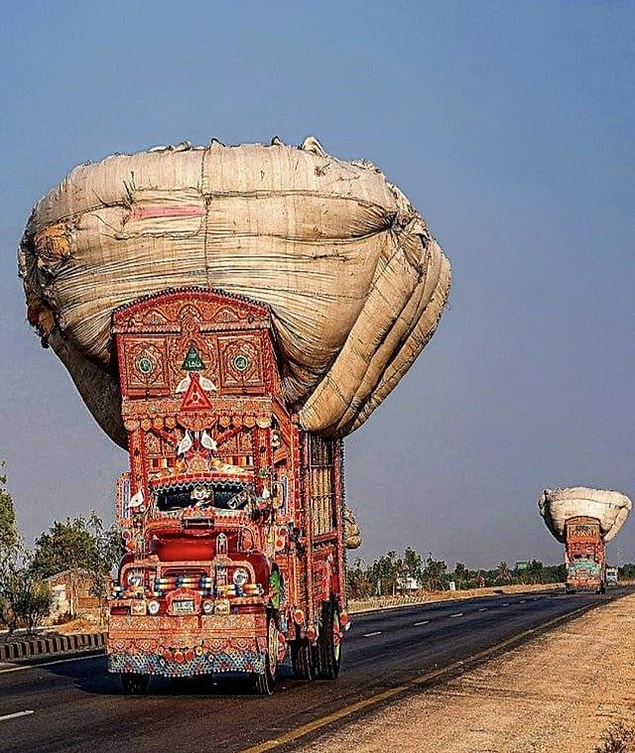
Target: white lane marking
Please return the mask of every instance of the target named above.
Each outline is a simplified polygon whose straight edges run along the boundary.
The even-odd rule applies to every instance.
[[[509,606],[509,603],[503,603],[502,606],[505,607]]]
[[[102,655],[90,655],[88,656],[82,656],[72,657],[34,664],[28,665],[19,665],[9,666],[5,668],[0,668],[0,674],[4,673],[28,670],[31,669],[37,669],[41,667],[46,667],[62,663],[93,659],[96,658],[102,658]]]
[[[449,615],[451,617],[458,617],[463,616],[463,612],[459,612],[461,613],[457,613]]]
[[[379,635],[383,632],[381,631],[377,631],[368,633],[362,635],[362,637],[372,637],[378,635]]]
[[[520,604],[522,604],[526,602],[526,600],[524,599],[520,601]]]
[[[421,626],[429,623],[429,620],[425,620],[423,621],[414,623],[413,625],[416,626]]]
[[[16,713],[0,716],[0,722],[15,718],[29,715],[34,713],[34,710],[23,710],[25,711],[15,712]]]
[[[484,607],[483,608],[479,608],[478,611],[481,612],[488,611],[488,608]]]

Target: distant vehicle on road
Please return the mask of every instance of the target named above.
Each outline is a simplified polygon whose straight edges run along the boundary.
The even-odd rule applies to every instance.
[[[614,566],[606,566],[605,579],[607,587],[616,586],[618,585],[618,568]]]
[[[617,491],[584,487],[564,487],[555,489],[545,489],[538,501],[539,510],[552,534],[565,545],[565,564],[567,569],[566,590],[569,594],[576,591],[593,591],[604,594],[607,583],[606,578],[605,543],[612,540],[623,524],[633,505],[629,498]]]

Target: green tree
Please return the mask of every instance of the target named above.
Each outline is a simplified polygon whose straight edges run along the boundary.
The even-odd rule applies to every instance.
[[[0,623],[4,624],[10,634],[18,627],[24,627],[30,633],[39,625],[43,618],[49,614],[51,603],[51,592],[44,580],[33,571],[28,560],[28,555],[16,555],[4,561],[0,569]]]
[[[20,538],[18,529],[16,523],[16,518],[14,505],[12,497],[6,487],[6,482],[7,478],[4,472],[5,460],[0,461],[0,559],[6,558],[18,549],[20,544]]]
[[[630,580],[635,579],[635,563],[625,563],[624,565],[618,568],[619,577],[623,580]]]
[[[378,595],[395,594],[396,592],[399,575],[397,561],[396,551],[392,550],[374,562],[371,569],[372,576],[375,587],[375,593]]]
[[[7,628],[10,634],[18,627],[24,627],[30,633],[50,611],[51,593],[46,583],[32,569],[30,565],[30,554],[24,552],[21,545],[16,546],[0,560],[0,624]]]
[[[457,588],[460,589],[465,588],[467,583],[468,577],[468,572],[464,563],[460,562],[456,562],[454,571],[452,575],[452,579],[453,579]]]
[[[6,486],[7,477],[4,471],[5,462],[0,460],[0,624],[5,626],[11,634],[17,627],[25,627],[30,633],[48,613],[50,608],[51,596],[49,589],[40,577],[31,570],[29,555],[24,552],[17,525],[13,500]]]
[[[350,599],[366,599],[373,595],[374,590],[374,586],[370,569],[366,563],[361,558],[357,558],[352,566],[347,568],[346,579],[347,577],[347,591]]]
[[[0,624],[8,630],[10,635],[18,626],[19,622],[19,617],[18,613],[14,608],[14,600],[13,595],[16,589],[17,572],[19,567],[15,552],[0,558]]]
[[[425,562],[425,566],[423,570],[423,581],[427,590],[442,590],[444,587],[444,576],[447,569],[447,564],[443,561],[433,559],[432,555],[430,552]]]
[[[103,628],[105,614],[105,606],[111,590],[111,571],[118,562],[124,551],[120,530],[114,525],[104,529],[103,520],[93,511],[88,521],[88,527],[92,532],[94,544],[92,552],[92,557],[85,565],[91,579],[91,592],[98,598],[100,606],[100,624]]]
[[[506,562],[503,561],[498,564],[497,569],[497,573],[496,580],[503,582],[507,582],[510,580],[511,574],[510,568]]]
[[[534,559],[528,564],[527,573],[531,583],[542,583],[544,578],[544,567],[542,562]]]
[[[34,571],[44,578],[69,570],[76,570],[83,569],[94,556],[94,541],[87,527],[87,521],[81,516],[73,519],[67,518],[65,522],[54,521],[48,532],[41,534],[35,541],[35,547],[32,565]]]
[[[406,576],[413,579],[418,583],[421,581],[423,572],[423,562],[420,554],[410,547],[407,547],[404,552],[403,563]]]
[[[566,581],[567,573],[567,569],[565,563],[561,563],[557,565],[544,566],[543,571],[543,578],[542,582],[549,583],[563,583]]]
[[[43,579],[61,572],[70,571],[70,608],[71,616],[76,616],[77,592],[80,573],[88,575],[91,583],[91,592],[98,597],[102,606],[109,592],[110,586],[110,572],[122,552],[122,547],[120,535],[115,526],[104,528],[102,519],[93,511],[88,519],[80,516],[73,519],[67,518],[65,522],[54,521],[47,533],[43,533],[36,539],[32,565],[33,571]]]

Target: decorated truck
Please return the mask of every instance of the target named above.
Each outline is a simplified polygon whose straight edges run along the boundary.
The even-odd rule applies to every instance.
[[[126,547],[110,609],[107,649],[109,671],[120,673],[125,693],[145,692],[150,676],[185,677],[203,674],[249,673],[259,693],[272,693],[277,665],[289,651],[295,676],[305,679],[338,677],[342,631],[347,625],[344,570],[342,441],[303,431],[283,398],[268,308],[245,299],[191,288],[152,296],[114,311],[113,326],[122,400],[122,417],[128,436],[130,469],[119,481],[117,512]]]
[[[342,441],[365,423],[398,384],[435,333],[451,290],[451,265],[421,215],[401,191],[370,161],[336,159],[312,135],[295,147],[274,136],[270,143],[226,146],[214,138],[206,147],[184,142],[81,164],[35,204],[17,254],[29,322],[66,368],[97,425],[129,456],[129,471],[119,482],[117,516],[127,544],[111,609],[107,649],[110,670],[121,674],[126,692],[143,692],[151,675],[179,676],[241,672],[251,674],[260,692],[271,693],[277,663],[289,652],[296,676],[335,678],[340,667],[340,638],[347,621],[344,587],[344,545],[360,546],[361,534],[343,498]]]
[[[578,486],[543,490],[538,502],[539,510],[552,534],[565,545],[566,589],[569,593],[581,590],[604,593],[606,588],[606,542],[612,540],[627,518],[632,506],[631,500],[625,495],[617,491]]]
[[[565,524],[565,562],[567,575],[566,580],[566,589],[570,592],[582,590],[604,593],[606,585],[605,572],[605,546],[601,536],[599,520],[585,516],[577,516],[567,520]]]

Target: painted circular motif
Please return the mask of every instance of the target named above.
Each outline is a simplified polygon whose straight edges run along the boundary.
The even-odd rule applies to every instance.
[[[239,354],[234,357],[233,361],[233,365],[236,370],[240,372],[243,372],[247,370],[250,364],[249,359],[245,354]]]
[[[148,356],[143,356],[139,358],[137,364],[138,368],[141,373],[146,375],[151,373],[154,369],[154,363]]]

